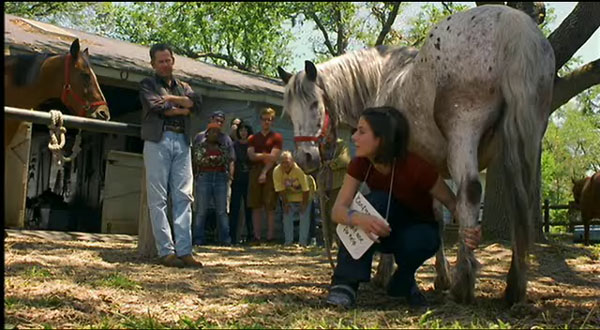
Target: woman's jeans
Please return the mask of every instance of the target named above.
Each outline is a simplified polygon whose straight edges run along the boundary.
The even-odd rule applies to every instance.
[[[339,248],[336,268],[332,277],[332,285],[345,284],[357,289],[359,282],[368,282],[370,278],[373,253],[377,250],[386,253],[393,253],[398,268],[392,279],[395,287],[403,295],[408,295],[412,287],[417,285],[414,276],[416,271],[425,261],[433,256],[439,248],[441,241],[439,235],[437,222],[429,221],[420,221],[417,216],[392,198],[389,217],[388,221],[391,227],[391,232],[389,237],[380,238],[381,243],[376,243],[358,260],[354,260],[342,243]],[[380,214],[385,215],[388,197],[387,193],[380,191],[372,191],[366,198]]]
[[[205,225],[210,198],[214,200],[215,211],[219,241],[221,244],[230,244],[229,221],[226,211],[227,203],[227,186],[229,178],[227,172],[200,172],[196,178],[196,189],[197,209],[196,216],[193,228],[193,241],[194,245],[201,245],[205,243]]]
[[[230,230],[232,243],[237,243],[237,232],[238,222],[242,199],[244,203],[244,209],[245,221],[247,232],[247,237],[249,238],[253,237],[252,209],[248,207],[248,187],[249,173],[241,173],[236,175],[232,183],[232,188],[230,206]]]
[[[192,177],[191,152],[188,140],[185,135],[169,131],[164,131],[160,142],[145,141],[143,152],[144,163],[146,174],[147,200],[150,218],[157,251],[159,258],[175,253],[179,256],[191,255],[192,250],[192,238],[191,231],[192,213],[191,204],[193,200],[192,190],[193,184]],[[167,216],[167,193],[168,191],[172,202],[174,244],[169,222]]]
[[[283,210],[284,245],[289,245],[293,243],[294,231],[294,219],[299,218],[299,245],[308,246],[309,235],[310,217],[311,203],[309,202],[306,208],[302,210],[301,202],[288,202],[288,211]]]

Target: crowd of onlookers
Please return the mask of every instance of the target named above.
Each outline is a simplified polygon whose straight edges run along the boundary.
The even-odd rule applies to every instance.
[[[325,208],[329,214],[350,158],[343,141],[333,139],[333,134],[319,144],[324,164],[330,171],[306,173],[296,164],[292,152],[282,151],[283,137],[272,129],[275,111],[269,107],[260,112],[261,128],[255,134],[253,128],[237,117],[230,120],[229,134],[224,133],[225,114],[221,111],[213,111],[206,129],[195,136],[192,146],[192,158],[196,206],[192,229],[192,245],[202,245],[212,241],[222,245],[243,243],[256,244],[263,242],[282,242],[287,245],[297,242],[305,247],[317,237],[317,209],[319,199],[316,193],[317,181],[329,188]],[[276,209],[280,210],[283,232],[283,241],[277,240],[276,225]],[[215,237],[207,237],[207,221],[212,219]],[[267,226],[264,238],[262,225],[265,217]],[[298,236],[293,235],[298,221]],[[238,232],[240,228],[245,230],[245,235]],[[323,178],[316,178],[320,172]],[[242,218],[245,225],[239,225]]]

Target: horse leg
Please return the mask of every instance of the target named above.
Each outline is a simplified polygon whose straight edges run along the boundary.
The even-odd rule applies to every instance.
[[[455,125],[454,135],[450,135],[448,166],[452,177],[458,184],[458,192],[456,204],[456,212],[459,222],[459,245],[457,257],[457,262],[452,282],[451,294],[458,303],[471,303],[474,299],[475,276],[480,265],[476,259],[472,250],[465,245],[462,235],[464,229],[477,226],[482,190],[479,180],[477,153],[478,134],[473,131],[473,127],[469,127],[468,122],[461,122],[466,125]]]
[[[322,233],[325,246],[326,255],[332,268],[335,269],[335,265],[331,253],[332,244],[331,237],[334,237],[331,234],[334,226],[333,225],[328,207],[327,201],[330,197],[327,192],[322,192],[320,195],[319,202],[321,213]]]
[[[582,217],[583,222],[584,226],[584,245],[589,245],[590,227],[590,220],[592,220],[588,217]]]
[[[394,259],[393,254],[388,254],[380,253],[379,261],[376,273],[372,281],[375,286],[383,288],[386,288],[392,276],[394,269]]]
[[[434,282],[434,286],[435,290],[439,291],[443,291],[449,289],[451,285],[449,275],[449,264],[445,256],[444,250],[443,237],[444,229],[445,225],[443,217],[443,213],[442,204],[438,201],[434,199],[434,213],[435,217],[439,224],[440,247],[436,254],[435,266],[436,272],[436,277]]]

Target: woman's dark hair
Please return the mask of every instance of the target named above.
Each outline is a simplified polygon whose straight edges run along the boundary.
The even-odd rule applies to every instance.
[[[380,139],[380,144],[377,150],[374,158],[374,162],[379,163],[392,163],[395,158],[401,160],[405,158],[407,154],[408,141],[409,137],[409,126],[406,117],[398,110],[392,107],[386,106],[380,107],[366,108],[360,116],[367,121],[373,132],[374,136]]]
[[[243,119],[242,119],[238,117],[233,117],[230,121],[230,126],[234,124],[233,123],[236,119],[240,121],[239,125],[237,126],[244,124],[244,123]]]
[[[248,132],[247,137],[249,137],[253,134],[253,130],[252,130],[251,126],[248,125],[244,123],[242,123],[237,127],[236,131],[236,135],[238,139],[241,139],[240,130],[240,129],[245,128],[247,131]]]

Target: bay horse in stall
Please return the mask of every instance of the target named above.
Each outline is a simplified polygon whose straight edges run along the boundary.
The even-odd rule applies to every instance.
[[[573,187],[572,191],[576,205],[580,208],[582,221],[584,225],[584,244],[589,245],[590,223],[592,219],[600,219],[600,170],[590,177],[583,178],[577,181],[573,181]]]
[[[553,88],[555,60],[552,47],[531,18],[522,12],[506,6],[485,5],[451,15],[434,27],[420,50],[409,48],[377,47],[345,54],[317,66],[306,60],[305,70],[292,75],[279,68],[279,75],[285,83],[284,110],[292,118],[296,143],[296,161],[307,171],[318,167],[320,162],[317,143],[326,126],[336,127],[339,122],[355,127],[362,110],[368,107],[387,105],[402,111],[411,125],[409,149],[433,164],[444,177],[452,178],[458,186],[456,215],[459,222],[459,230],[477,225],[482,190],[478,172],[487,167],[495,156],[501,161],[503,174],[507,182],[503,202],[513,229],[512,258],[505,291],[506,301],[510,304],[524,301],[526,296],[526,268],[533,214],[540,209],[535,187],[540,164],[541,141],[547,125]],[[473,253],[460,239],[457,261],[451,283],[451,294],[457,302],[473,302],[475,280],[478,263]]]
[[[61,55],[38,54],[28,55],[11,55],[5,57],[5,86],[4,90],[5,100],[5,105],[25,109],[35,109],[41,104],[50,99],[60,99],[73,115],[104,120],[110,120],[110,113],[104,96],[100,88],[95,74],[91,67],[87,48],[81,53],[79,39],[75,39],[71,44],[69,53]],[[5,130],[4,135],[6,148],[16,134],[21,121],[5,118]]]

